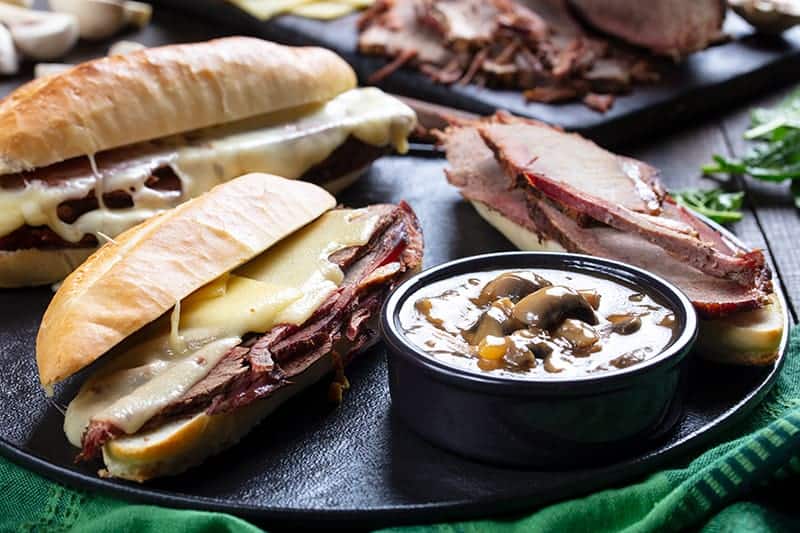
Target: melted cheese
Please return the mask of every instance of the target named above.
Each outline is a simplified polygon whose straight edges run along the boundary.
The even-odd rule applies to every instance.
[[[182,351],[186,349],[186,338],[180,334],[181,301],[177,301],[170,316],[170,329],[169,346],[174,351]]]
[[[365,210],[335,210],[327,213],[289,239],[282,242],[238,270],[240,275],[271,284],[283,283],[295,287],[302,287],[302,297],[282,311],[276,320],[279,322],[302,324],[313,312],[342,282],[343,274],[340,268],[329,261],[328,257],[336,251],[349,246],[359,246],[365,244],[374,231],[379,218]]]
[[[159,140],[158,146],[148,144],[149,153],[167,163],[181,180],[181,191],[154,190],[144,185],[152,172],[143,165],[119,168],[107,175],[97,170],[93,157],[89,158],[92,171],[90,175],[74,178],[56,187],[43,185],[40,181],[31,181],[22,189],[0,189],[0,236],[6,235],[24,225],[49,227],[68,242],[78,242],[85,234],[114,236],[163,210],[171,208],[210,189],[217,184],[250,172],[264,172],[295,179],[326,158],[350,136],[373,146],[392,146],[401,153],[407,150],[407,137],[416,122],[414,112],[400,101],[374,88],[362,88],[346,92],[325,103],[309,105]],[[71,224],[61,221],[57,214],[57,206],[66,200],[82,198],[93,191],[98,195],[99,208],[84,214]],[[126,190],[132,195],[133,208],[109,209],[102,204],[102,191]]]
[[[265,332],[272,328],[283,309],[302,298],[303,294],[298,288],[262,282],[231,274],[228,279],[225,294],[216,298],[204,298],[198,301],[192,295],[183,302],[183,310],[180,320],[180,328],[184,335],[204,336],[205,332],[211,336],[230,335],[241,335],[247,332]]]
[[[327,258],[332,254],[347,247],[365,245],[375,231],[380,218],[378,214],[365,210],[332,210],[230,274],[224,274],[178,303],[172,311],[130,338],[109,357],[87,381],[67,409],[64,426],[70,442],[80,447],[81,437],[91,420],[109,421],[129,434],[134,434],[159,410],[182,395],[205,376],[229,350],[240,343],[243,336],[249,332],[262,333],[281,323],[302,324],[341,283],[345,274]]]

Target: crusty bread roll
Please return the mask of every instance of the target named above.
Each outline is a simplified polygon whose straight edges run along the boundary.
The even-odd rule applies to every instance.
[[[788,318],[777,296],[773,295],[770,304],[758,310],[736,313],[730,316],[711,320],[700,320],[700,333],[697,343],[697,353],[706,359],[725,364],[752,365],[764,365],[772,363],[779,355],[778,351],[784,334]],[[549,239],[541,239],[536,234],[508,219],[482,202],[471,201],[479,215],[506,237],[510,242],[522,250],[558,252],[567,251],[558,243]]]
[[[0,104],[0,175],[41,167],[74,157],[245,118],[278,110],[326,100],[356,86],[356,75],[346,62],[334,53],[324,49],[287,47],[255,38],[233,37],[188,45],[172,45],[89,61],[59,74],[35,80],[17,90]]]
[[[721,363],[754,366],[770,364],[779,356],[778,352],[785,330],[788,326],[788,317],[777,295],[772,294],[769,304],[759,309],[737,313],[721,319],[699,321],[700,332],[697,343],[697,351],[706,359]]]
[[[37,338],[37,360],[41,382],[47,386],[64,379],[92,362],[131,334],[160,316],[182,299],[212,280],[242,264],[335,206],[335,198],[314,184],[255,173],[219,185],[210,192],[134,227],[103,246],[65,280],[46,311]]]

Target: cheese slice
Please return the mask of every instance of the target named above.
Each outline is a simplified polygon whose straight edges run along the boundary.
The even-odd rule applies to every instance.
[[[250,172],[265,172],[292,179],[298,178],[315,165],[323,161],[350,136],[372,146],[392,146],[401,153],[407,150],[407,137],[415,124],[415,113],[405,104],[375,88],[361,88],[345,92],[327,102],[286,110],[168,138],[140,145],[149,156],[170,167],[181,181],[181,191],[156,190],[144,185],[153,172],[147,165],[131,165],[108,175],[99,174],[75,177],[58,186],[48,186],[39,181],[31,181],[22,189],[0,189],[0,237],[24,226],[48,226],[67,242],[79,242],[84,235],[106,235],[112,237],[154,215],[199,195],[218,184]],[[84,214],[72,223],[65,223],[58,216],[57,207],[66,200],[83,198],[95,191],[129,191],[134,206],[121,209],[109,209],[103,206]]]
[[[64,423],[65,431],[71,443],[79,447],[83,433],[91,420],[109,421],[128,434],[134,434],[158,411],[181,396],[204,377],[248,333],[265,333],[278,324],[303,324],[342,283],[345,274],[328,259],[331,254],[348,247],[366,245],[380,223],[380,215],[367,209],[337,209],[327,213],[233,272],[222,276],[188,296],[173,311],[134,335],[105,359],[101,366],[85,383],[67,410]]]
[[[330,20],[339,18],[354,11],[355,7],[342,3],[330,1],[324,1],[320,2],[315,2],[308,4],[304,4],[294,8],[290,12],[295,15],[321,20]]]
[[[276,285],[238,276],[230,275],[227,280],[225,294],[215,298],[204,298],[196,301],[193,295],[187,298],[182,305],[183,310],[180,317],[180,329],[184,336],[203,337],[205,332],[212,336],[239,335],[248,332],[262,332],[270,330],[284,308],[303,297],[303,292],[296,287]]]

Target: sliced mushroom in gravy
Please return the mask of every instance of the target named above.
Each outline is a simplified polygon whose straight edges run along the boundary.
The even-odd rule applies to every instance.
[[[408,339],[431,357],[459,368],[522,378],[540,379],[550,376],[569,377],[613,371],[638,364],[659,354],[669,345],[678,332],[674,313],[640,288],[630,287],[609,279],[573,272],[544,269],[535,272],[523,270],[472,273],[436,282],[411,295],[401,309],[400,322]]]

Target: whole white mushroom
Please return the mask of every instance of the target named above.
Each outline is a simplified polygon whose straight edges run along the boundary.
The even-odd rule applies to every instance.
[[[76,18],[70,14],[31,10],[6,4],[0,4],[0,21],[9,31],[16,48],[26,57],[37,60],[48,60],[58,58],[67,53],[75,44],[78,38],[78,23]]]
[[[0,24],[0,74],[8,75],[17,74],[19,67],[19,59],[9,30],[4,26]]]
[[[89,40],[101,40],[111,37],[129,24],[141,27],[147,24],[151,18],[152,9],[150,5],[139,2],[115,0],[49,0],[50,9],[55,12],[70,14],[77,18],[80,31],[80,37]]]

